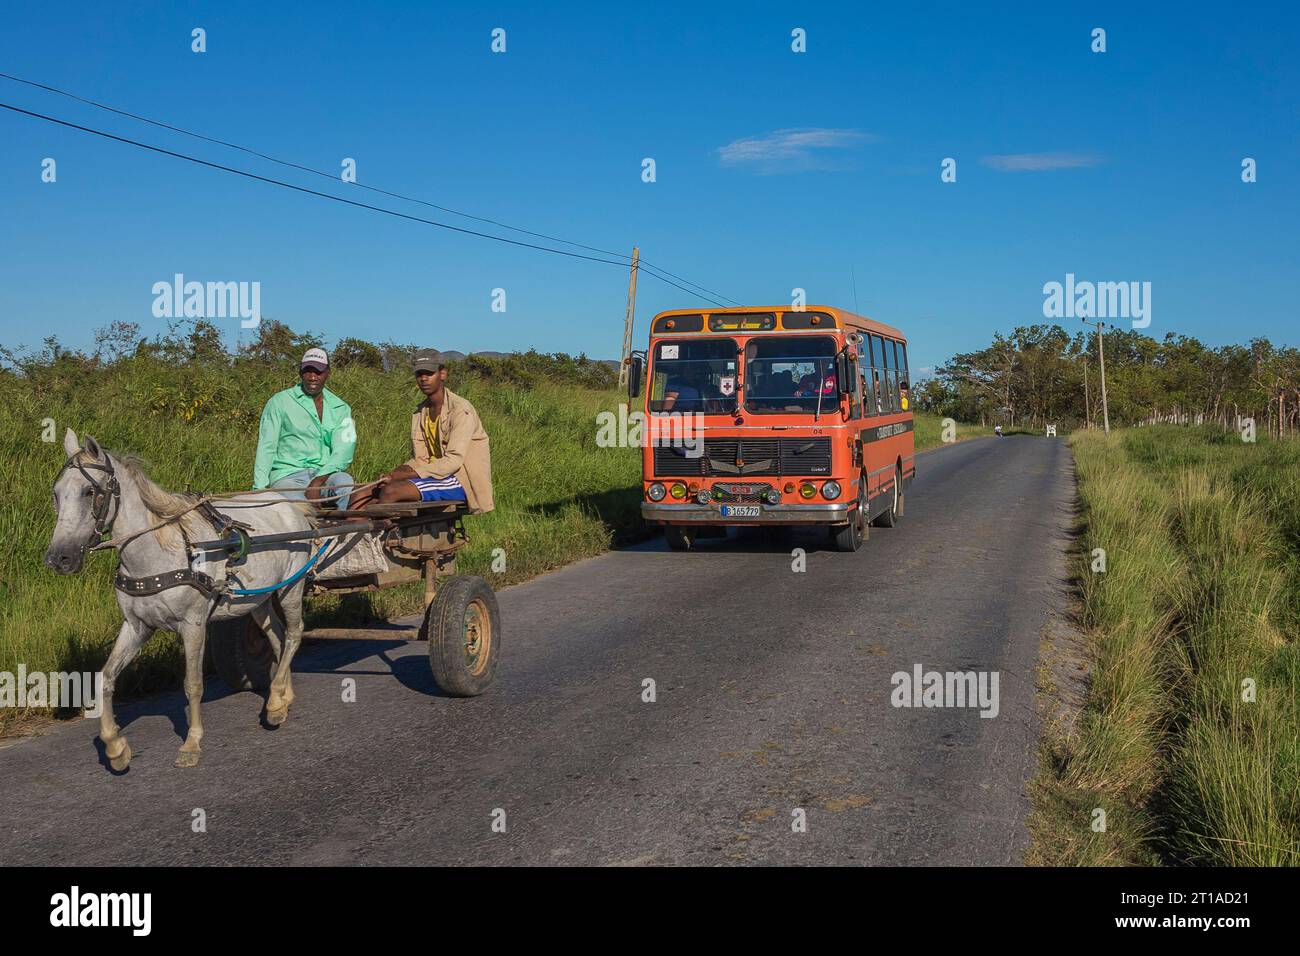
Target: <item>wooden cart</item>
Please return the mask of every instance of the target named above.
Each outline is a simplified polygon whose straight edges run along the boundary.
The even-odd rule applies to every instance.
[[[430,665],[436,684],[451,696],[467,697],[482,694],[495,678],[501,632],[498,606],[492,587],[481,577],[456,574],[456,555],[468,541],[461,521],[469,512],[462,502],[414,502],[391,504],[373,504],[360,511],[322,511],[318,517],[317,538],[341,537],[344,547],[362,533],[381,543],[387,567],[383,572],[311,581],[307,594],[374,591],[423,579],[425,612],[418,639],[428,641]],[[216,672],[231,689],[261,691],[268,689],[276,658],[270,639],[251,616],[247,616],[209,623],[208,646]],[[284,620],[277,595],[272,597],[272,617],[278,633],[283,634]]]

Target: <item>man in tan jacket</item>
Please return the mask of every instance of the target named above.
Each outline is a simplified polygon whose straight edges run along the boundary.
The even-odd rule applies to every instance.
[[[411,425],[412,459],[378,478],[379,483],[374,489],[353,495],[350,508],[358,508],[373,500],[383,503],[410,501],[464,501],[475,514],[491,511],[494,506],[491,484],[489,439],[472,404],[445,387],[447,372],[440,355],[424,350],[415,356],[412,363],[416,384],[425,397],[413,414]]]

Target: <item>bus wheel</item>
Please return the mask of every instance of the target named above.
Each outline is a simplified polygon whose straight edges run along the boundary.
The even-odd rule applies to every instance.
[[[903,515],[904,505],[904,500],[901,482],[902,478],[901,471],[896,471],[893,487],[893,497],[889,508],[877,517],[875,522],[878,526],[891,528],[897,526]]]
[[[860,482],[857,508],[850,523],[842,526],[832,526],[831,534],[836,549],[841,552],[857,552],[868,535],[866,483],[864,477]]]
[[[697,529],[688,526],[676,525],[665,525],[664,532],[665,538],[671,550],[678,551],[689,551],[695,549],[697,538]]]

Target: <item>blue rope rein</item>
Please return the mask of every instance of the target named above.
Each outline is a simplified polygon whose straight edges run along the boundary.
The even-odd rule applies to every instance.
[[[235,596],[250,596],[264,594],[279,590],[295,583],[306,574],[333,542],[327,540],[310,560],[300,569],[288,578],[272,586],[253,589],[246,589],[231,588],[226,592]]]

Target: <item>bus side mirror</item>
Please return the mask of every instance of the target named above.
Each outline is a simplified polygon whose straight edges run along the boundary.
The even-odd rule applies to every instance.
[[[836,357],[836,375],[839,392],[846,395],[852,391],[851,378],[851,363],[846,350],[841,350]]]
[[[639,356],[633,356],[630,361],[630,366],[627,386],[629,399],[634,399],[638,397],[640,393],[643,367],[643,359]]]

